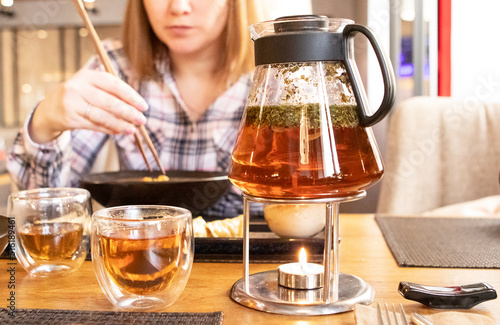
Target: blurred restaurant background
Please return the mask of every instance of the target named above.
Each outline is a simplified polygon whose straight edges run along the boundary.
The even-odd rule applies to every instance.
[[[312,13],[332,17],[349,18],[372,29],[390,57],[397,77],[397,104],[412,97],[447,97],[472,103],[480,101],[500,101],[500,43],[494,35],[500,30],[500,21],[497,16],[500,11],[500,2],[495,0],[458,1],[444,0],[257,0],[269,2],[271,8],[266,14],[270,20],[281,16]],[[82,66],[95,51],[87,31],[83,26],[71,0],[0,0],[0,173],[5,173],[5,152],[13,142],[13,138],[29,113],[50,89],[70,76]],[[127,0],[96,0],[86,2],[90,16],[101,39],[121,36],[121,22]],[[366,39],[356,36],[356,59],[371,105],[377,108],[382,96],[382,84],[378,65]],[[363,200],[343,205],[341,212],[376,212],[380,190],[380,184],[368,190],[368,196]],[[383,157],[386,148],[389,118],[373,127]],[[6,195],[10,189],[8,183],[3,185],[0,195],[2,202],[6,202]]]

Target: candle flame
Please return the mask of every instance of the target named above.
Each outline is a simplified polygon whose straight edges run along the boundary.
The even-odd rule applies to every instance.
[[[307,254],[304,248],[301,248],[300,252],[299,250],[299,263],[302,269],[307,263]]]

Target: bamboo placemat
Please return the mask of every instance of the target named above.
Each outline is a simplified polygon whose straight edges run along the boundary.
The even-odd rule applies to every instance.
[[[132,324],[136,325],[140,324],[149,325],[161,324],[178,325],[196,325],[200,324],[207,325],[221,325],[223,321],[223,312],[199,313],[165,313],[143,312],[130,312],[96,311],[66,310],[34,309],[16,309],[11,315],[8,309],[2,308],[0,311],[0,324],[25,325],[40,324],[59,325],[82,324],[88,325],[117,324]]]
[[[500,268],[500,219],[495,218],[408,217],[388,216],[379,215],[374,218],[382,232],[388,246],[397,262],[400,266],[417,267],[462,268]]]

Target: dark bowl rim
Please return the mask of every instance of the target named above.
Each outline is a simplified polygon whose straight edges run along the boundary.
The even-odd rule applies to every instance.
[[[161,175],[161,171],[154,171],[150,172],[145,170],[127,170],[125,171],[119,171],[96,173],[84,175],[80,180],[81,184],[146,184],[150,185],[170,183],[202,182],[213,181],[222,181],[229,180],[227,172],[215,171],[201,171],[179,170],[169,170],[165,172],[169,179],[168,181],[145,181],[141,178],[149,176],[157,176]],[[125,177],[121,179],[111,179],[116,175],[130,175],[129,177]],[[169,176],[169,174],[187,174],[187,176]],[[209,176],[200,176],[204,174],[211,175]],[[105,179],[109,177],[110,179]]]

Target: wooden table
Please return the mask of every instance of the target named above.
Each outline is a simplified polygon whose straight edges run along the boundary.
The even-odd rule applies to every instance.
[[[375,302],[403,303],[407,312],[417,311],[423,314],[437,313],[441,311],[432,310],[418,303],[406,300],[400,296],[397,290],[400,281],[407,281],[431,285],[456,285],[486,282],[500,290],[500,270],[474,269],[406,268],[398,267],[390,252],[372,215],[346,215],[340,217],[342,242],[340,246],[340,271],[361,277],[375,288]],[[194,263],[189,281],[179,300],[175,304],[163,311],[170,312],[205,312],[222,311],[224,315],[224,324],[343,324],[355,324],[353,312],[324,316],[288,316],[265,313],[244,307],[232,301],[229,295],[230,288],[242,275],[242,265],[238,263]],[[76,309],[87,310],[115,310],[105,297],[97,282],[91,262],[85,262],[81,268],[69,276],[53,279],[31,278],[17,264],[15,275],[16,287],[15,292],[16,308]],[[483,314],[493,318],[500,324],[500,299],[479,304],[468,312]],[[7,286],[9,279],[7,260],[0,260],[0,295],[1,307],[5,307],[9,292]],[[267,264],[250,264],[250,274],[275,269],[277,265]]]

